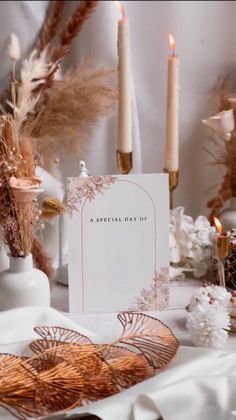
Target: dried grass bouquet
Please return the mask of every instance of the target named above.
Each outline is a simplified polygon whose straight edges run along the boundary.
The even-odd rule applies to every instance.
[[[221,184],[215,196],[208,201],[207,205],[211,210],[209,217],[210,221],[213,222],[213,217],[219,215],[220,212],[225,202],[233,196],[236,196],[236,116],[235,112],[236,106],[236,99],[231,97],[227,79],[221,79],[217,85],[216,89],[217,103],[217,114],[203,121],[207,125],[213,129],[212,133],[209,137],[209,139],[213,145],[213,152],[206,149],[213,159],[213,163],[223,168],[224,173],[223,175]]]
[[[88,137],[97,119],[111,111],[117,97],[117,91],[114,84],[116,72],[111,69],[89,69],[85,63],[63,75],[60,70],[61,61],[68,54],[72,40],[77,36],[85,22],[97,6],[98,1],[81,1],[77,4],[73,13],[57,36],[65,1],[51,1],[49,7],[48,14],[35,48],[27,58],[20,62],[21,55],[19,42],[17,36],[12,33],[8,53],[12,60],[12,66],[9,90],[2,95],[0,106],[0,228],[3,239],[9,246],[12,256],[17,257],[23,257],[32,252],[36,265],[51,277],[51,271],[50,262],[43,250],[42,244],[34,237],[43,217],[61,210],[60,204],[53,202],[47,203],[51,209],[43,209],[43,213],[38,209],[37,196],[41,190],[40,181],[35,174],[36,162],[47,162],[52,163],[60,152],[73,153],[78,152],[83,141]]]

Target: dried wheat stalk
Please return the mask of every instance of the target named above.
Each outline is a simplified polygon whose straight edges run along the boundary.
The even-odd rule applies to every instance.
[[[74,12],[65,25],[65,29],[61,32],[60,37],[60,45],[53,49],[51,57],[53,62],[61,60],[69,51],[70,45],[74,37],[76,37],[82,28],[86,21],[94,11],[99,1],[80,1],[78,6]]]
[[[40,34],[35,47],[39,56],[42,51],[53,39],[57,33],[58,27],[61,20],[62,15],[66,1],[59,0],[55,0],[51,2],[50,2],[48,10],[47,17]]]

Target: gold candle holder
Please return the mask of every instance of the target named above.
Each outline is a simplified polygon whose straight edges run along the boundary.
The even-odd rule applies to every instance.
[[[126,153],[118,151],[116,152],[117,162],[117,167],[118,171],[122,174],[128,174],[132,169],[133,165],[132,156],[132,152],[128,152]]]
[[[217,232],[215,235],[215,254],[217,258],[218,262],[218,269],[219,285],[225,288],[226,287],[225,280],[225,260],[228,256],[230,252],[230,233],[228,233],[224,232],[223,227],[218,218],[214,216],[214,222]]]
[[[230,251],[230,235],[224,232],[220,234],[216,234],[216,236],[215,251],[218,262],[218,267],[219,285],[223,287],[225,287],[225,263],[224,265],[225,260],[228,256]]]
[[[177,188],[179,180],[179,171],[169,171],[168,169],[164,168],[164,173],[168,173],[169,177],[169,186],[170,204],[170,209],[173,209],[173,193],[176,188]]]

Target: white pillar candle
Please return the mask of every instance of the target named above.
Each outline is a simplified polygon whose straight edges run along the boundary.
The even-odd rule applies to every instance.
[[[177,171],[179,168],[179,119],[178,113],[179,107],[179,61],[178,56],[175,55],[175,42],[171,34],[169,34],[170,45],[172,49],[172,54],[168,58],[168,72],[167,95],[167,104],[166,127],[166,133],[165,156],[165,168],[169,171]]]
[[[131,88],[131,76],[130,57],[129,34],[129,23],[128,19],[124,15],[124,8],[119,2],[115,2],[121,13],[122,17],[118,22],[118,42],[117,46],[118,50],[118,80],[119,100],[118,123],[118,139],[117,150],[123,153],[127,153],[132,151],[132,111]]]

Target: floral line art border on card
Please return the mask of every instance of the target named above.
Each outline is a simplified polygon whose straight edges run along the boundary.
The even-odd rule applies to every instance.
[[[135,299],[134,303],[129,310],[150,311],[163,310],[168,308],[169,293],[169,289],[168,285],[169,281],[169,267],[162,267],[159,271],[155,271],[150,287],[147,289],[143,288]]]
[[[106,176],[96,176],[87,178],[77,177],[68,179],[67,198],[67,210],[70,215],[75,211],[80,211],[83,203],[83,199],[88,199],[90,202],[95,199],[97,193],[104,194],[105,190],[109,189],[110,186],[114,184],[117,179],[118,178],[110,175]]]

